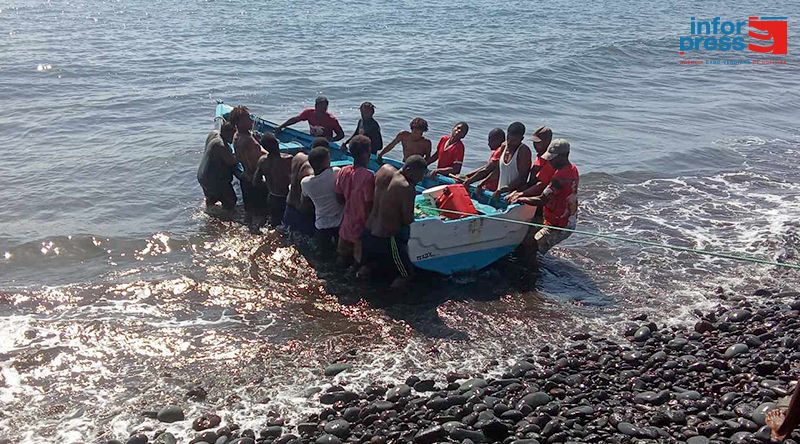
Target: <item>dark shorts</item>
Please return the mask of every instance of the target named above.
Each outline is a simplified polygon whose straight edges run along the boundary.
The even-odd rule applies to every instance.
[[[253,186],[250,182],[246,181],[240,181],[240,185],[245,211],[251,213],[266,214],[268,206],[267,201],[268,200],[269,192],[266,186]]]
[[[409,231],[408,227],[403,227],[398,235],[386,238],[373,236],[366,228],[362,235],[362,263],[368,265],[375,271],[390,278],[402,277],[406,278],[410,277],[413,272],[413,265],[410,260],[408,250]]]
[[[273,194],[269,194],[267,201],[268,212],[269,218],[269,223],[274,226],[280,225],[286,208],[286,196],[281,196]]]
[[[201,184],[206,200],[206,205],[214,205],[219,201],[226,210],[231,210],[235,207],[237,199],[236,194],[231,183],[230,182],[226,184]]]
[[[320,229],[315,229],[315,237],[320,246],[326,249],[335,249],[338,243],[338,239],[339,227],[334,227],[330,228]]]
[[[291,205],[286,205],[286,206],[283,216],[283,225],[291,231],[301,233],[310,236],[314,235],[315,229],[314,225],[315,221],[315,216],[313,212],[309,213],[305,213],[300,211]]]

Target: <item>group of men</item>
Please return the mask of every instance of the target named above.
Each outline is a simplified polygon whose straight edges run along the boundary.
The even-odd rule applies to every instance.
[[[413,271],[407,252],[409,228],[414,219],[415,186],[428,175],[442,174],[493,193],[494,198],[538,207],[536,221],[546,228],[533,230],[523,245],[530,251],[544,253],[570,235],[561,228],[575,228],[577,209],[578,170],[569,160],[570,144],[564,139],[552,140],[552,130],[542,126],[532,134],[533,151],[524,142],[526,127],[517,121],[509,125],[506,132],[498,127],[489,132],[488,143],[491,153],[486,165],[461,176],[465,152],[463,140],[469,130],[467,122],[458,122],[449,134],[440,138],[434,151],[430,140],[425,137],[429,124],[420,117],[412,119],[409,130],[400,131],[384,148],[379,124],[374,118],[375,107],[367,101],[360,106],[361,117],[354,132],[340,147],[354,158],[353,165],[332,168],[329,144],[344,139],[345,134],[337,119],[328,110],[328,99],[318,96],[314,106],[287,120],[272,132],[257,134],[253,132],[253,121],[248,109],[241,105],[233,109],[219,129],[208,136],[198,175],[209,209],[219,203],[228,213],[234,209],[237,199],[231,183],[234,174],[238,177],[248,225],[256,233],[264,222],[315,237],[323,247],[335,247],[341,263],[354,263],[362,276],[380,270],[393,275],[395,286],[402,285]],[[277,135],[286,128],[301,121],[308,122],[310,132],[315,138],[309,152],[291,155],[280,151]],[[373,154],[380,160],[398,144],[402,147],[404,164],[399,171],[386,163],[374,173],[367,166]]]

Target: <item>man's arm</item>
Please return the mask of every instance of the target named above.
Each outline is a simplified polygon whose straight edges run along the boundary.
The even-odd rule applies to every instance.
[[[293,125],[304,120],[306,120],[305,119],[302,114],[302,113],[287,120],[279,126],[276,128],[276,132],[278,132],[282,131],[285,127]]]
[[[214,147],[215,153],[221,160],[225,166],[232,167],[238,163],[237,159],[231,150],[224,144],[218,144]]]
[[[378,157],[381,158],[388,153],[399,143],[400,143],[404,135],[404,131],[402,131],[398,133],[396,137],[379,152]]]
[[[253,186],[257,186],[265,182],[264,179],[263,172],[268,170],[267,162],[269,161],[268,156],[261,156],[258,161],[252,178],[252,182]]]
[[[335,134],[331,141],[335,142],[341,140],[345,137],[345,134],[341,126],[338,121],[338,120],[334,119],[335,125],[333,129]]]
[[[416,195],[416,191],[414,185],[409,185],[408,189],[403,191],[406,193],[403,200],[402,211],[402,225],[409,225],[414,222],[414,204]]]
[[[347,146],[350,142],[358,133],[359,129],[359,125],[357,125],[355,130],[354,130],[352,135],[345,141],[340,144],[340,146],[342,150],[347,151]]]

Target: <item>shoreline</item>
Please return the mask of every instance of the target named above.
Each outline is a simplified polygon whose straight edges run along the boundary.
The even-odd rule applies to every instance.
[[[725,304],[704,312],[696,311],[699,320],[692,326],[659,326],[642,315],[630,320],[623,339],[596,337],[583,333],[572,335],[570,343],[557,348],[547,344],[525,355],[498,378],[452,373],[442,382],[410,375],[404,384],[373,385],[358,393],[338,384],[319,394],[319,411],[292,425],[278,417],[265,418],[265,427],[258,431],[224,423],[212,413],[193,419],[194,437],[190,444],[272,444],[405,443],[430,444],[437,442],[527,444],[573,442],[686,442],[691,444],[769,442],[769,431],[764,422],[764,413],[791,394],[799,373],[792,363],[800,361],[800,340],[796,339],[800,320],[800,293],[791,291],[779,293],[761,289],[749,297],[716,295]],[[136,444],[177,442],[172,434],[151,431],[132,435],[127,441],[104,441]],[[165,408],[156,415],[162,423],[184,420],[180,407]],[[352,369],[348,363],[328,365],[324,376],[332,377]]]

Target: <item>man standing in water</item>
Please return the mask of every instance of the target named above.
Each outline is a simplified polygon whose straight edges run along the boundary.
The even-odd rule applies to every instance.
[[[238,162],[230,147],[236,130],[233,124],[227,121],[223,120],[220,130],[211,132],[206,139],[205,150],[197,174],[197,178],[204,192],[207,211],[211,211],[218,201],[221,204],[228,218],[234,210],[237,198],[231,182],[236,166]]]
[[[467,174],[464,184],[467,187],[472,184],[478,182],[477,186],[478,190],[484,189],[494,192],[497,188],[499,172],[497,164],[503,152],[501,148],[506,139],[505,132],[500,128],[493,128],[488,135],[488,145],[491,151],[488,161],[485,165]]]
[[[344,131],[336,118],[328,110],[329,102],[325,96],[318,96],[315,102],[315,107],[306,109],[296,116],[291,118],[276,128],[275,133],[281,132],[285,127],[293,125],[301,121],[307,121],[309,125],[309,131],[312,136],[319,137],[323,137],[330,141],[339,141],[345,137]]]
[[[450,135],[442,136],[437,146],[437,150],[428,160],[428,164],[438,161],[437,168],[432,171],[431,175],[439,174],[446,175],[458,175],[462,167],[465,154],[465,148],[462,139],[467,135],[469,128],[467,122],[458,122],[453,128]]]
[[[291,231],[298,232],[310,236],[314,234],[315,228],[315,210],[311,200],[302,198],[301,182],[303,178],[313,176],[314,172],[308,160],[308,155],[302,152],[298,152],[293,158],[291,163],[290,186],[289,193],[287,197],[287,205],[283,220],[284,226]],[[312,150],[318,146],[327,147],[328,143],[326,139],[321,137],[313,140],[311,147]]]
[[[578,169],[569,161],[570,143],[564,139],[555,139],[542,157],[551,163],[555,171],[549,185],[542,191],[541,195],[533,197],[518,197],[512,198],[512,202],[536,206],[543,208],[544,223],[547,227],[539,229],[534,236],[538,251],[543,254],[548,252],[551,248],[569,237],[572,232],[548,228],[550,227],[576,229],[578,203],[577,194],[579,179]]]
[[[411,131],[400,131],[397,135],[378,155],[379,161],[399,143],[402,144],[403,156],[404,161],[413,155],[421,155],[425,161],[431,156],[431,141],[424,136],[424,133],[428,131],[428,122],[418,116],[410,122],[410,127]]]
[[[253,187],[253,178],[256,172],[259,159],[266,153],[259,144],[251,133],[253,122],[248,108],[240,104],[230,112],[230,120],[236,127],[236,133],[233,141],[237,160],[244,166],[244,172],[240,180],[240,185],[245,208],[245,222],[253,234],[258,233],[266,208],[268,193],[266,187]]]
[[[360,107],[361,118],[359,120],[356,129],[351,137],[346,141],[341,144],[342,149],[346,151],[351,140],[358,135],[363,135],[369,138],[371,145],[371,154],[377,154],[383,146],[380,126],[377,121],[373,118],[375,110],[374,105],[369,102],[363,102]]]
[[[363,265],[358,276],[364,276],[374,271],[382,271],[393,279],[392,288],[400,288],[406,285],[413,270],[413,266],[408,255],[408,243],[411,224],[414,220],[414,204],[416,193],[416,186],[424,177],[427,171],[427,163],[421,155],[411,155],[399,171],[390,165],[383,165],[376,174],[374,204],[363,235]]]
[[[302,195],[312,200],[315,210],[315,223],[317,240],[324,249],[337,246],[338,234],[343,215],[344,208],[337,198],[335,190],[335,182],[340,168],[331,168],[330,152],[326,147],[318,146],[311,150],[308,157],[309,162],[314,171],[314,176],[306,177],[301,180]]]
[[[517,197],[527,197],[538,196],[549,184],[553,175],[556,170],[550,163],[542,157],[548,149],[552,139],[552,130],[544,126],[537,129],[534,133],[532,137],[534,148],[537,154],[533,162],[528,182],[528,188],[523,191],[518,191],[510,193],[507,197],[509,201]],[[541,216],[540,212],[537,212],[537,216]]]
[[[289,190],[292,159],[291,155],[280,152],[279,143],[275,136],[271,133],[264,133],[261,138],[261,146],[266,149],[268,154],[260,158],[257,164],[253,180],[254,189],[265,185],[269,191],[267,202],[267,209],[270,225],[275,226],[280,225],[286,206],[287,197]]]
[[[371,145],[369,139],[362,135],[357,135],[351,139],[350,151],[354,159],[354,164],[343,167],[340,171],[336,183],[336,189],[337,197],[344,206],[344,214],[339,233],[338,253],[341,261],[346,265],[354,261],[358,267],[362,261],[362,252],[361,237],[364,230],[367,218],[371,210],[375,185],[374,173],[367,168],[370,158]]]

